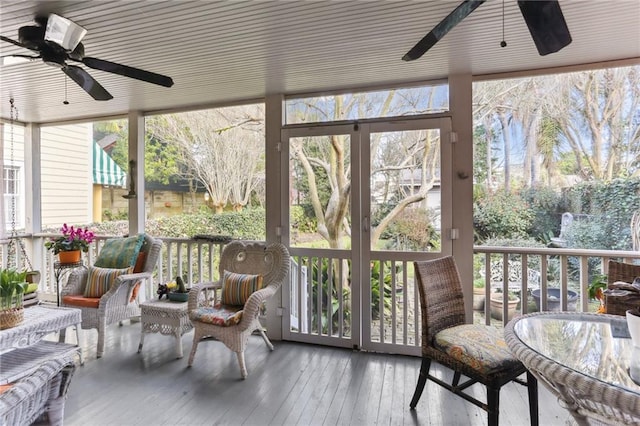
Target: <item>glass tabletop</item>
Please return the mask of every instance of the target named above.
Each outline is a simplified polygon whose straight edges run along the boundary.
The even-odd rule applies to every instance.
[[[515,335],[527,346],[538,353],[564,366],[584,375],[611,385],[626,389],[640,395],[640,348],[633,348],[625,318],[605,315],[584,315],[580,314],[564,315],[544,315],[521,318],[514,326]]]

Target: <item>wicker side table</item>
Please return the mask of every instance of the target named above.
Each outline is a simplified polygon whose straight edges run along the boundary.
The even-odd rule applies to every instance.
[[[140,303],[141,313],[141,337],[138,350],[139,354],[142,349],[144,341],[144,337],[146,333],[159,333],[165,335],[171,335],[175,337],[177,341],[177,358],[183,358],[183,352],[181,336],[190,331],[193,327],[188,317],[187,302],[174,302],[166,300],[152,300]]]

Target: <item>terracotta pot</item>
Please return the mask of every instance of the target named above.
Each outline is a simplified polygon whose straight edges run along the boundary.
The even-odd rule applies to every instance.
[[[59,258],[59,262],[62,264],[67,264],[80,262],[81,256],[81,251],[79,250],[74,250],[72,251],[63,251],[58,253]]]
[[[483,288],[475,288],[474,286],[473,295],[473,309],[478,311],[482,311],[484,310],[485,300],[485,289]]]
[[[492,294],[490,300],[490,309],[492,318],[502,320],[503,316],[503,305],[502,294]],[[508,300],[508,315],[507,320],[511,320],[515,315],[517,306],[521,299],[517,298],[516,300]]]

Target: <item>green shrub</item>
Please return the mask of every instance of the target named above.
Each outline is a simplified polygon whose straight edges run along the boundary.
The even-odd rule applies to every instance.
[[[290,207],[290,215],[291,227],[299,232],[304,233],[313,233],[317,232],[317,220],[315,217],[307,215],[307,210],[303,206],[298,205]]]
[[[264,209],[246,209],[240,212],[225,212],[211,216],[212,227],[217,231],[216,234],[228,235],[234,238],[241,239],[247,239],[264,240],[266,237],[266,217]]]
[[[387,246],[388,249],[411,251],[430,251],[439,245],[439,235],[432,226],[434,213],[428,210],[417,208],[407,208],[399,214],[387,228],[383,234],[388,241]]]
[[[529,204],[517,194],[510,194],[503,191],[499,191],[477,201],[474,207],[474,228],[478,242],[484,241],[490,238],[514,238],[525,237],[533,222],[534,214],[531,210]]]
[[[561,197],[559,192],[547,187],[532,187],[523,191],[522,197],[528,204],[533,215],[532,222],[528,231],[528,234],[540,241],[545,242],[549,240],[551,235],[559,235],[561,222],[561,216],[563,212],[560,208]]]

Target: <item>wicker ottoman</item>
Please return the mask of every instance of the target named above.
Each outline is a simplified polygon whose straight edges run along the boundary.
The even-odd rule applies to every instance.
[[[183,358],[183,352],[181,336],[190,331],[193,327],[188,317],[187,302],[176,302],[165,300],[152,300],[141,303],[141,337],[138,350],[139,354],[142,349],[144,341],[144,337],[146,333],[159,333],[165,335],[171,335],[175,337],[177,341],[177,358]]]

